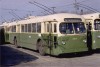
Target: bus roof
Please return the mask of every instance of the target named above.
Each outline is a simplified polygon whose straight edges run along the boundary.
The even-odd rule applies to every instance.
[[[100,19],[100,13],[91,13],[93,14],[89,14],[81,15],[86,19]]]
[[[35,16],[32,18],[22,20],[18,21],[15,21],[8,23],[10,26],[18,24],[24,24],[31,23],[35,23],[38,22],[36,23],[41,22],[54,21],[55,22],[56,21],[61,22],[65,22],[64,19],[65,18],[81,18],[82,20],[83,21],[84,21],[84,17],[80,15],[68,13],[57,13],[59,14],[55,14],[44,16]]]

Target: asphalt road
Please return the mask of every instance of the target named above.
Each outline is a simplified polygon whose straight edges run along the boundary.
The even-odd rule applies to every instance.
[[[13,45],[7,44],[9,45],[0,46],[1,54],[0,53],[1,61],[1,66],[4,67],[100,67],[100,53],[98,52],[90,54],[85,53],[75,54],[69,54],[63,55],[56,57],[48,55],[44,56],[42,56],[38,53],[32,50],[21,48],[17,48]]]
[[[0,46],[0,54],[1,66],[4,67],[8,67],[17,65],[21,63],[25,63],[36,60],[37,59],[39,59],[37,57],[30,55],[26,53],[20,51],[12,48],[7,45],[3,45],[5,46]]]

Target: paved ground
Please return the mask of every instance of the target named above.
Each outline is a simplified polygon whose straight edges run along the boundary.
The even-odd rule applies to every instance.
[[[0,51],[1,49],[0,53],[1,65],[2,66],[3,66],[7,67],[17,65],[23,63],[25,63],[36,60],[37,59],[39,59],[37,57],[30,55],[26,53],[20,51],[12,48],[7,45],[3,46],[0,46]]]
[[[68,55],[70,54],[60,56],[58,57],[48,56],[50,55],[44,56],[40,56],[39,53],[35,52],[32,50],[25,49],[21,48],[16,48],[15,46],[11,45],[3,45],[5,46],[0,46],[1,52],[1,56],[0,54],[1,58],[1,66],[4,67],[100,67],[100,53],[86,54],[87,53],[77,54],[72,54]]]

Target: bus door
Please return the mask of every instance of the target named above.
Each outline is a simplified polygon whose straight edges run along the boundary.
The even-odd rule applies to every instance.
[[[92,26],[90,22],[89,23],[87,26],[87,43],[88,51],[91,51],[92,49],[92,35],[91,30]]]
[[[52,42],[53,38],[52,40],[52,23],[50,22],[45,22],[44,25],[45,29],[45,33],[46,33],[44,37],[47,37],[45,39],[49,49],[49,53],[51,54],[52,47],[53,43],[52,45],[53,40]]]
[[[58,40],[57,35],[58,37],[57,32],[57,22],[53,22],[52,25],[53,31],[52,29],[53,33],[53,44],[54,48],[57,48],[58,42],[57,38]]]
[[[57,39],[57,38],[54,33],[58,32],[57,31],[57,27],[56,22],[50,21],[46,21],[48,22],[44,22],[44,28],[45,36],[43,36],[43,37],[47,44],[49,49],[50,53],[51,54],[54,42],[55,41],[56,43]]]

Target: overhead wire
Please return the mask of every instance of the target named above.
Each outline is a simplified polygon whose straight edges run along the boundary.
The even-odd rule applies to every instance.
[[[85,9],[86,8],[95,12],[100,12],[100,11],[97,10],[89,6],[81,4],[82,3],[78,3],[78,5],[82,7],[83,5]]]
[[[49,10],[52,10],[50,11],[57,13],[50,8],[42,4],[35,1],[33,2],[37,4],[38,4],[44,7]]]
[[[5,18],[2,16],[1,17],[4,22],[6,22]]]
[[[50,11],[46,9],[41,6],[40,6],[37,4],[33,2],[28,2],[31,4],[33,4],[38,7],[44,10],[50,14],[52,14],[52,12],[50,12]]]
[[[70,6],[71,6],[75,3],[68,3],[70,4],[59,6],[55,6],[59,8],[59,7]],[[77,2],[77,3],[81,3],[89,1],[90,0],[85,0],[81,1]]]
[[[20,9],[16,9],[6,8],[0,8],[0,9],[5,10],[9,10],[20,11],[30,12],[34,12],[35,11],[24,10]]]

